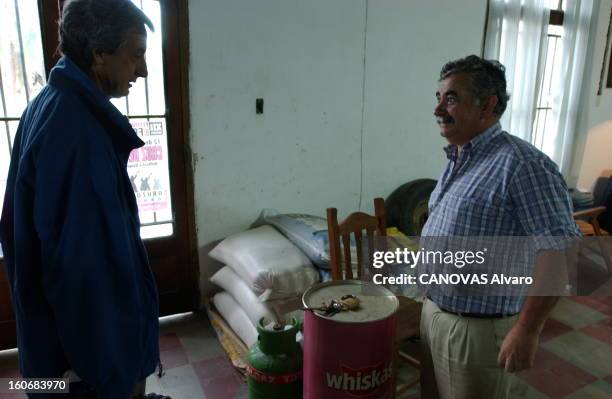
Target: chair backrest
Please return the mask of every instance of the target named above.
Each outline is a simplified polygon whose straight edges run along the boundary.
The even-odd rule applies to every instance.
[[[600,175],[595,183],[593,188],[594,204],[596,206],[606,206],[608,202],[612,196],[612,169],[607,169],[602,171],[601,175]]]
[[[372,265],[374,245],[374,236],[386,236],[385,219],[384,199],[380,198],[374,198],[374,205],[375,214],[374,216],[361,212],[355,212],[346,217],[341,223],[337,223],[337,208],[328,208],[327,213],[328,229],[330,252],[330,263],[332,278],[334,280],[361,278],[362,272],[364,265],[363,255],[364,247],[364,236],[367,243],[367,253],[368,265]],[[353,273],[353,266],[351,250],[352,245],[351,235],[353,236],[357,269],[357,277]]]

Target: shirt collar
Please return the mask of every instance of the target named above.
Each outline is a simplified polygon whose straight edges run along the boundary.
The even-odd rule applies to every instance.
[[[501,125],[499,121],[494,124],[481,133],[474,137],[472,140],[462,147],[462,152],[470,153],[482,148],[495,137],[501,133]],[[457,146],[453,144],[450,144],[446,146],[445,145],[444,150],[448,159],[452,161],[456,161],[458,156],[458,151]]]

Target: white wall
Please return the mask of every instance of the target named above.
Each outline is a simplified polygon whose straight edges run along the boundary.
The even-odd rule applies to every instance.
[[[369,2],[368,14],[364,132],[364,180],[363,201],[364,209],[372,211],[372,198],[379,196],[386,197],[401,184],[419,178],[438,178],[446,159],[442,148],[449,143],[441,138],[433,116],[439,71],[445,62],[471,54],[481,54],[487,0],[463,0],[459,1],[437,0],[420,1],[392,0],[374,0]],[[356,204],[346,203],[343,209],[348,212],[356,209]]]
[[[400,184],[419,177],[437,177],[444,161],[442,150],[444,142],[439,136],[432,116],[438,72],[445,61],[469,54],[480,54],[486,6],[486,0],[437,1],[378,0],[374,1],[340,0],[201,0],[190,2],[190,43],[191,137],[195,163],[195,197],[199,246],[248,227],[262,208],[275,208],[283,212],[301,212],[323,215],[328,206],[338,206],[341,215],[358,208],[361,193],[363,198],[363,209],[370,210],[372,197],[387,195]],[[255,98],[265,98],[264,115],[255,115]],[[363,192],[359,191],[363,160]],[[367,13],[367,40],[364,45]],[[364,109],[362,134],[362,105]]]
[[[591,27],[590,42],[590,51],[587,56],[587,60],[581,105],[581,109],[571,173],[568,183],[586,190],[590,190],[603,169],[612,169],[612,88],[604,88],[601,95],[597,95],[606,41],[606,37],[612,5],[612,0],[601,0],[596,2],[595,17]]]

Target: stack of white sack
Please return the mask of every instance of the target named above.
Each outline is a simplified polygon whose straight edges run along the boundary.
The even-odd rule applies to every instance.
[[[256,325],[262,317],[268,320],[275,320],[279,318],[265,302],[274,299],[295,298],[318,281],[318,274],[307,257],[287,239],[270,226],[263,226],[227,237],[210,252],[211,257],[227,265],[211,277],[211,281],[222,288],[223,292],[216,294],[213,299],[214,305],[235,333],[250,347],[257,339]],[[301,311],[291,313],[284,322],[293,317],[301,318]]]
[[[264,209],[260,214],[253,226],[270,225],[274,226],[278,230],[307,256],[317,268],[320,281],[326,281],[331,280],[330,263],[330,255],[327,219],[313,215],[295,213],[285,214],[280,214],[276,211],[271,209]],[[357,276],[357,252],[354,238],[351,234],[351,261],[354,275]],[[367,258],[367,243],[364,243],[363,252],[363,260]],[[341,252],[343,253],[343,243],[340,241]]]

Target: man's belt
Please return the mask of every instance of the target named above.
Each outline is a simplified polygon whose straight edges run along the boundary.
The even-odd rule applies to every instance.
[[[460,312],[449,310],[439,305],[429,297],[426,298],[434,303],[435,303],[442,312],[451,314],[462,317],[474,318],[483,319],[499,319],[504,318],[511,317],[517,314],[517,313],[512,314],[508,313],[480,313]]]

